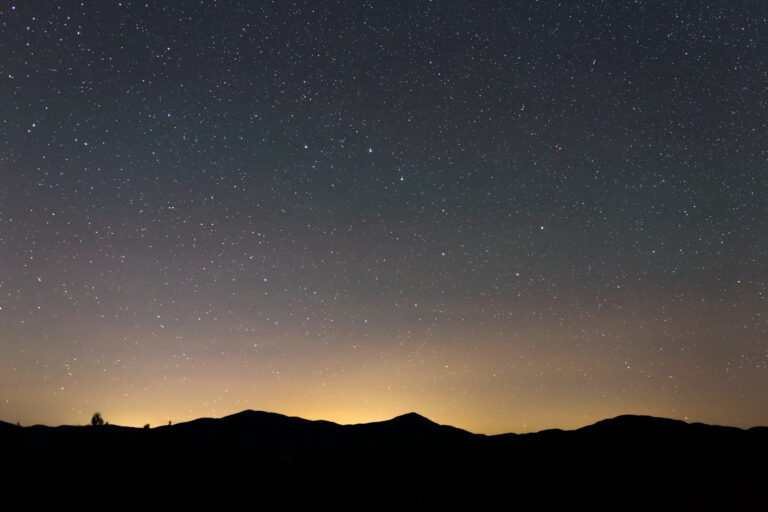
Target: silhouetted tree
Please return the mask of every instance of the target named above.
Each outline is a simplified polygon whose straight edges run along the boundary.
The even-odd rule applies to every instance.
[[[93,414],[91,421],[91,425],[94,426],[100,426],[104,425],[104,421],[99,412],[97,412]]]
[[[145,429],[149,429],[150,428],[150,424],[148,423],[146,424],[145,424],[143,428]]]

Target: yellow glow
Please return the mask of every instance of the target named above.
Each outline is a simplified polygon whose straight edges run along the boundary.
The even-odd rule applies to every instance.
[[[651,350],[622,349],[599,353],[591,352],[591,322],[573,323],[556,328],[517,330],[512,337],[488,330],[470,333],[457,329],[399,345],[382,336],[360,346],[350,339],[348,352],[326,351],[320,346],[307,348],[298,340],[280,340],[279,348],[255,346],[259,340],[243,339],[244,351],[213,356],[191,350],[183,354],[151,354],[142,359],[104,359],[100,366],[88,361],[66,359],[66,367],[52,351],[41,364],[61,369],[37,388],[20,385],[18,370],[0,372],[0,387],[17,390],[0,404],[0,420],[26,424],[87,424],[96,410],[110,423],[139,427],[149,423],[152,427],[207,417],[221,417],[248,409],[269,411],[311,419],[321,419],[346,424],[386,420],[412,410],[442,424],[448,424],[478,433],[528,432],[551,428],[573,429],[619,414],[644,414],[747,427],[764,422],[764,411],[752,403],[733,403],[733,394],[724,392],[718,382],[677,374],[674,366],[658,364],[658,356]],[[632,318],[603,318],[601,332],[620,341],[633,329]],[[633,347],[652,346],[654,338],[671,326],[646,326],[641,335],[635,335]],[[206,346],[203,338],[186,340],[189,346]],[[737,406],[742,412],[735,420],[727,413]],[[585,333],[574,343],[573,331]],[[173,338],[159,344],[173,345]]]

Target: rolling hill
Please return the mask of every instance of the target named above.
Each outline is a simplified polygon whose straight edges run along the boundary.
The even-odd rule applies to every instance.
[[[86,484],[92,493],[108,500],[120,495],[145,496],[168,503],[253,499],[282,505],[359,504],[404,508],[454,506],[553,509],[557,508],[687,510],[767,510],[768,502],[768,427],[758,427],[746,430],[643,416],[621,416],[571,431],[549,430],[536,433],[486,436],[435,423],[415,412],[373,424],[343,425],[249,410],[219,419],[207,418],[149,429],[114,426],[21,427],[0,421],[0,443],[4,466],[11,469],[6,480],[9,489],[52,488],[75,490]]]

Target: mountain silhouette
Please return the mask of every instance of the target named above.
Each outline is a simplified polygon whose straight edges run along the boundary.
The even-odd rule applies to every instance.
[[[571,431],[553,429],[535,433],[487,436],[436,423],[413,412],[386,421],[346,425],[250,410],[217,419],[205,418],[146,430],[112,425],[97,426],[23,427],[0,421],[0,443],[4,467],[13,469],[6,483],[9,489],[43,488],[47,486],[82,487],[84,474],[90,489],[109,497],[116,493],[149,493],[176,505],[187,498],[196,506],[202,500],[258,498],[259,504],[300,505],[365,503],[402,508],[471,507],[552,508],[687,510],[768,510],[768,427],[758,427],[747,430],[645,416],[621,416]],[[192,490],[192,494],[179,493],[179,489]]]

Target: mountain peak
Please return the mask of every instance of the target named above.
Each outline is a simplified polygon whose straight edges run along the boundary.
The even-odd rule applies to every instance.
[[[421,424],[425,423],[434,424],[434,422],[425,417],[414,412],[410,412],[396,417],[390,421],[395,421],[399,423],[409,423],[414,424],[418,423]]]

